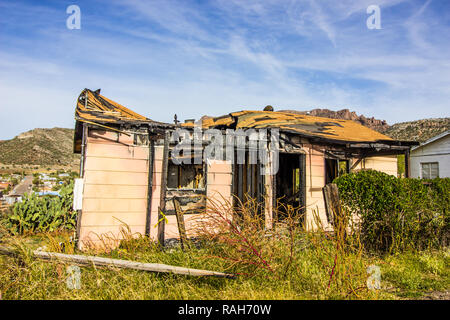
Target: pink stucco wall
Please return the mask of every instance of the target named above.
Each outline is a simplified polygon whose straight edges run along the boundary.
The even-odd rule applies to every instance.
[[[116,245],[118,239],[122,238],[121,227],[125,222],[130,228],[132,233],[145,233],[146,218],[148,169],[148,146],[133,146],[133,137],[111,132],[91,130],[87,139],[87,144],[84,177],[83,206],[80,225],[79,246],[83,248],[90,245],[101,246],[105,244],[112,246]]]
[[[147,204],[149,156],[149,149],[147,145],[137,146],[133,145],[133,137],[109,131],[90,130],[87,143],[84,178],[83,205],[80,227],[80,249],[90,244],[101,246],[106,243],[113,248],[123,236],[120,227],[126,224],[134,235],[144,235],[147,218]],[[306,153],[306,222],[309,229],[317,228],[313,215],[317,214],[324,228],[331,229],[326,217],[322,189],[325,183],[325,168],[324,153],[319,148],[304,143],[302,152]],[[225,204],[229,209],[232,202],[232,163],[225,161],[208,161],[206,165],[206,195],[209,200]],[[153,192],[151,196],[150,237],[156,241],[157,237],[158,208],[160,204],[163,146],[154,146]],[[378,157],[364,162],[365,167],[370,167],[393,174],[396,174],[396,161],[394,157]],[[271,206],[272,186],[271,179],[265,179],[266,199],[266,227],[272,227],[272,213]],[[169,214],[165,228],[165,239],[179,238],[176,216]],[[204,214],[185,214],[187,236],[194,236],[198,221]]]
[[[90,246],[103,247],[115,247],[123,237],[120,229],[126,224],[134,235],[144,235],[147,217],[148,163],[149,150],[147,146],[133,146],[133,137],[113,132],[97,130],[90,130],[87,143],[84,177],[83,206],[80,224],[79,247],[84,249]],[[206,196],[221,201],[225,199],[231,203],[231,180],[232,174],[231,163],[218,161],[212,161],[207,164]],[[150,236],[153,240],[157,239],[158,208],[160,204],[163,146],[155,146],[154,151],[153,190],[151,197]],[[169,214],[165,228],[165,239],[179,238],[176,216]],[[203,214],[190,214],[185,216],[186,231],[188,236],[195,236],[196,225]]]

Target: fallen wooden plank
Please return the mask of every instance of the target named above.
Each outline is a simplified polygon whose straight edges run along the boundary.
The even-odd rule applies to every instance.
[[[50,261],[58,261],[69,262],[89,266],[93,265],[98,266],[105,266],[153,272],[164,273],[169,273],[193,276],[209,276],[229,278],[234,278],[234,275],[220,272],[206,270],[196,269],[153,263],[144,263],[132,261],[100,257],[95,256],[73,255],[42,251],[37,251],[33,251],[33,257]],[[12,250],[0,246],[0,254],[11,255],[17,254]]]

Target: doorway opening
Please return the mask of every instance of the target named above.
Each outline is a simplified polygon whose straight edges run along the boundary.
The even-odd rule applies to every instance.
[[[304,154],[297,154],[279,153],[279,169],[276,175],[276,184],[275,189],[276,199],[279,209],[277,220],[283,220],[290,210],[290,213],[295,212],[295,214],[302,214],[304,211],[306,203],[306,163]]]

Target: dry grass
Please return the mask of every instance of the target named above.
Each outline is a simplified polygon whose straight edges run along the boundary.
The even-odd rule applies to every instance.
[[[371,256],[364,251],[357,232],[348,229],[346,219],[338,220],[335,233],[329,233],[320,228],[313,233],[303,229],[301,208],[287,208],[280,205],[276,210],[284,213],[285,218],[272,229],[266,229],[263,218],[258,214],[259,204],[250,199],[234,208],[229,204],[210,199],[207,214],[209,219],[198,220],[197,227],[200,237],[184,251],[178,246],[161,250],[160,246],[146,237],[133,235],[124,224],[122,231],[123,240],[117,248],[110,247],[109,251],[101,254],[108,257],[228,272],[240,275],[235,279],[226,279],[180,276],[110,268],[81,267],[81,289],[69,289],[66,284],[68,264],[57,262],[50,263],[31,259],[31,249],[44,245],[51,251],[70,253],[76,252],[69,234],[41,235],[39,243],[30,244],[29,238],[3,236],[1,242],[15,248],[20,254],[16,257],[0,256],[0,293],[3,299],[228,299],[395,299],[421,296],[431,290],[444,290],[450,286],[449,251],[431,251],[399,254],[395,256]],[[381,290],[369,290],[366,285],[368,276],[366,268],[374,264],[381,268]],[[111,236],[104,236],[105,243],[117,239]]]

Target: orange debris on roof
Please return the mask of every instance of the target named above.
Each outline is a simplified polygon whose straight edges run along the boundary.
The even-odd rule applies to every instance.
[[[245,110],[218,117],[204,117],[201,121],[201,125],[203,129],[212,128],[255,129],[272,128],[279,128],[280,131],[291,133],[313,138],[319,138],[343,142],[368,142],[370,143],[382,141],[386,142],[394,140],[387,136],[351,120],[333,119],[287,112],[265,111],[253,111]],[[78,98],[75,116],[76,120],[88,122],[91,121],[105,123],[125,123],[130,122],[159,124],[164,127],[174,127],[174,125],[154,121],[139,114],[125,107],[118,103],[100,95],[99,90],[95,91],[84,89]],[[187,128],[195,126],[195,123],[184,123],[180,126]]]
[[[77,103],[75,116],[76,120],[98,121],[112,123],[116,122],[131,121],[151,122],[153,121],[125,107],[120,104],[105,97],[96,92],[94,92],[88,89],[83,90],[78,99]]]
[[[278,128],[282,131],[312,137],[324,138],[332,140],[342,141],[361,142],[394,141],[391,138],[351,120],[334,119],[297,114],[286,112],[262,111],[250,111],[246,110],[232,113],[219,117],[202,119],[202,128],[223,128],[232,127],[236,129],[245,129],[252,128],[256,129],[271,128]],[[190,127],[195,126],[192,124],[183,124],[184,127]]]

